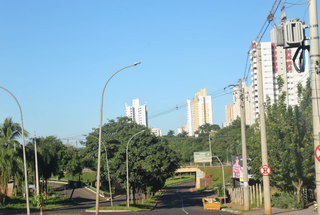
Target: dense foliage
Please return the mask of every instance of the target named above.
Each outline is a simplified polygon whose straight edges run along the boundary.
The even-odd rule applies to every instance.
[[[286,98],[286,92],[281,91],[283,80],[279,76],[278,81],[280,95],[277,102],[271,105],[269,98],[265,105],[267,141],[268,153],[268,164],[272,170],[270,177],[270,182],[279,189],[286,192],[293,191],[294,186],[297,190],[297,198],[300,202],[300,189],[303,185],[308,186],[312,186],[315,178],[314,173],[313,141],[311,95],[310,78],[304,89],[300,84],[298,87],[300,102],[300,106],[291,107],[285,104]],[[248,150],[250,157],[254,159],[251,163],[252,168],[251,172],[253,172],[256,179],[262,179],[258,169],[261,165],[261,142],[259,126],[259,121],[253,127],[255,131],[254,135],[248,139]]]
[[[116,120],[111,120],[102,127],[102,144],[103,154],[107,151],[107,155],[109,162],[110,171],[113,178],[125,188],[127,180],[126,175],[126,149],[128,144],[129,183],[133,191],[139,190],[144,192],[151,191],[156,191],[163,187],[166,179],[172,176],[172,175],[177,168],[181,157],[171,149],[170,149],[166,140],[163,140],[151,134],[149,129],[135,123],[130,119],[126,117],[120,117]],[[94,131],[87,136],[87,140],[84,144],[85,146],[84,153],[88,155],[83,159],[89,160],[93,157],[97,157],[98,143],[98,133],[96,128]],[[108,180],[107,179],[106,159],[101,158],[101,182]],[[144,129],[146,131],[136,136],[128,143],[131,137]],[[94,159],[94,166],[96,166],[96,159]]]

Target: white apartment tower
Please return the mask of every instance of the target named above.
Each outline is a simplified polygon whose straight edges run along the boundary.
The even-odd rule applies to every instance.
[[[206,95],[206,88],[200,90],[200,92],[197,92],[195,96],[197,97],[192,100],[187,100],[187,110],[188,130],[189,136],[193,136],[196,130],[197,131],[199,127],[200,126],[206,124],[206,123],[213,124],[212,111],[212,100],[211,95],[209,96]]]
[[[138,124],[143,125],[147,127],[148,127],[148,113],[147,111],[146,102],[143,106],[139,106],[139,99],[133,99],[132,102],[132,106],[127,106],[129,105],[125,104],[126,108],[126,116],[130,118],[135,122]]]
[[[300,81],[303,86],[305,86],[307,78],[309,77],[309,64],[308,57],[306,57],[306,64],[304,73],[298,73],[293,66],[292,58],[297,48],[289,48],[285,49],[282,47],[275,46],[275,44],[270,42],[261,42],[261,54],[262,74],[264,98],[264,102],[266,102],[266,97],[269,96],[272,104],[277,101],[279,93],[278,89],[277,80],[277,76],[281,75],[284,81],[284,85],[282,90],[287,92],[286,104],[291,106],[298,105],[297,89],[297,85]],[[258,67],[257,56],[258,52],[257,47],[257,42],[252,40],[252,50],[250,51],[251,67],[252,92],[253,112],[254,119],[258,118],[259,114],[258,84]]]

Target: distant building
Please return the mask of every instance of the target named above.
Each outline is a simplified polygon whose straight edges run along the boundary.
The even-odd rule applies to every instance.
[[[247,87],[245,83],[246,82],[242,82],[242,86],[244,95],[244,99],[245,117],[245,124],[248,125],[252,125],[254,122],[252,104],[252,86]],[[241,118],[240,99],[240,95],[239,88],[235,87],[234,86],[233,93],[233,105],[234,103],[233,110],[233,117],[231,122],[236,119],[237,119],[237,117]]]
[[[189,133],[188,130],[188,123],[186,123],[186,124],[182,126],[179,128],[178,127],[177,134],[183,133],[181,132],[185,132]]]
[[[143,125],[147,127],[148,127],[148,113],[146,105],[146,102],[144,105],[140,106],[139,105],[139,99],[133,99],[132,102],[132,106],[127,106],[129,105],[125,104],[126,108],[126,116],[130,118],[135,122],[138,124]]]
[[[212,100],[211,95],[209,96],[206,95],[206,87],[195,94],[196,99],[195,97],[193,100],[187,100],[187,110],[188,130],[189,136],[193,136],[196,130],[197,131],[199,127],[200,126],[206,124],[206,123],[213,124],[212,111]]]
[[[151,131],[151,133],[158,137],[162,136],[162,133],[160,129],[158,128],[154,128],[150,126],[149,128]]]
[[[224,125],[223,123],[223,127],[225,127],[229,125],[231,125],[232,122],[234,118],[233,117],[233,107],[231,103],[227,106],[227,105],[225,106],[226,116],[226,121]]]

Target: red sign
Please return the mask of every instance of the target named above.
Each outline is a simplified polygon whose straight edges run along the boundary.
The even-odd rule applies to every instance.
[[[315,150],[315,156],[318,161],[320,161],[320,145],[318,145]]]
[[[262,176],[269,176],[271,172],[271,168],[267,165],[263,165],[260,169],[260,172]]]

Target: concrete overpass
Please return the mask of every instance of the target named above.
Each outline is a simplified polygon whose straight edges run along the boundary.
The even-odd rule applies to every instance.
[[[178,173],[193,172],[197,173],[196,174],[196,187],[197,189],[201,187],[201,183],[200,182],[201,179],[205,180],[205,172],[200,169],[196,167],[181,167],[174,172]]]

